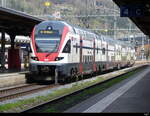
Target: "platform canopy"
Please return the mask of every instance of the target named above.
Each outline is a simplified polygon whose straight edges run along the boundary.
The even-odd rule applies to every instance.
[[[24,13],[14,10],[7,8],[0,7],[0,31],[4,30],[7,34],[12,35],[19,35],[30,36],[31,33],[34,26],[42,21],[43,21],[43,19],[37,18],[32,16],[25,13]]]
[[[121,17],[129,17],[139,28],[143,33],[150,36],[150,0],[113,0],[120,8],[120,13]]]

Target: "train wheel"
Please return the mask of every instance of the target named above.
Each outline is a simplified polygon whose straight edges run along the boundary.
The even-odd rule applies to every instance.
[[[71,77],[74,77],[74,69],[72,68],[70,72]]]
[[[75,75],[78,75],[78,71],[76,67],[75,70]]]
[[[101,66],[99,66],[98,74],[101,74],[102,72]]]
[[[79,81],[79,75],[78,77],[76,74],[75,79],[76,82]]]
[[[81,80],[85,79],[84,78],[82,73],[80,76],[81,76]]]

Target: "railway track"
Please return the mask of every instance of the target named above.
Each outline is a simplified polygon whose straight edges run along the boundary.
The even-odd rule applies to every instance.
[[[13,99],[19,97],[34,93],[42,90],[49,89],[60,85],[53,85],[55,84],[49,85],[38,85],[34,83],[35,84],[25,84],[12,87],[1,89],[0,90],[0,102],[7,100]]]
[[[142,68],[144,66],[140,67],[139,67],[132,70],[126,72],[118,75],[114,77],[108,79],[101,82],[96,83],[96,84],[88,86],[89,87],[85,87],[79,90],[74,91],[70,93],[68,93],[66,94],[53,99],[45,102],[37,105],[29,108],[30,109],[25,109],[25,110],[20,112],[20,113],[24,113],[33,112],[31,111],[35,112],[34,111],[39,109],[39,110],[43,107],[44,107],[49,104],[55,103],[60,100],[65,99],[65,98],[73,95],[77,95],[79,93],[83,91],[91,88],[96,86],[107,82],[118,77],[125,75],[131,71],[135,70],[139,68]]]
[[[5,88],[0,89],[0,102],[7,100],[13,99],[19,97],[31,94],[44,90],[54,88],[60,86],[62,86],[57,84],[57,85],[52,84],[50,85],[37,85],[37,83],[32,83],[34,84],[25,84],[17,86]],[[28,109],[26,109],[23,111],[20,112],[30,112],[30,110],[35,109],[38,107],[42,107],[44,105],[52,102],[53,103],[57,101],[58,100],[63,99],[68,96],[74,95],[83,91],[94,86],[97,86],[98,84],[106,82],[112,79],[118,77],[116,76],[109,79],[103,81],[105,82],[99,82],[96,84],[92,85],[88,87],[86,87],[76,91],[71,92],[73,93],[68,93],[64,95],[60,95],[60,96],[53,99],[49,101],[47,101],[44,103],[39,104],[36,106],[31,107]],[[121,74],[117,75],[119,76],[123,75],[129,72],[128,70],[126,73]]]

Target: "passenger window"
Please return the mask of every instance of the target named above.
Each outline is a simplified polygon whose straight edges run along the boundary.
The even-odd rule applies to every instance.
[[[85,56],[83,56],[83,62],[85,62]]]
[[[92,56],[90,56],[90,62],[92,62]]]
[[[70,53],[71,51],[71,40],[68,40],[68,41],[65,46],[63,50],[63,53]]]
[[[102,54],[105,55],[105,48],[102,48]]]
[[[85,63],[88,63],[88,56],[85,56]]]

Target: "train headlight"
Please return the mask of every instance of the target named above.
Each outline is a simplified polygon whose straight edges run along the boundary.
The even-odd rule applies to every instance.
[[[55,61],[58,61],[64,59],[64,57],[57,57],[56,56]]]
[[[31,59],[38,61],[39,61],[38,57],[31,57]]]

